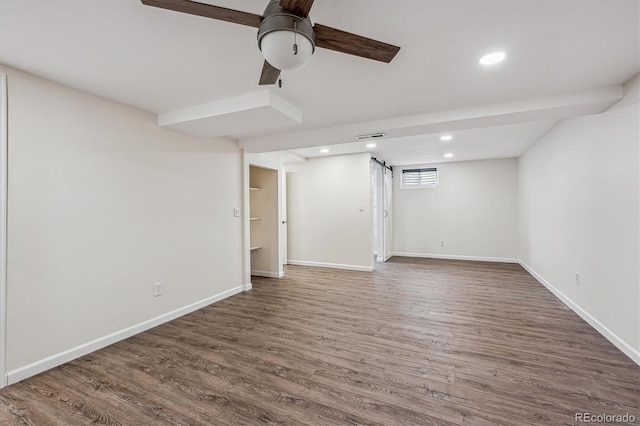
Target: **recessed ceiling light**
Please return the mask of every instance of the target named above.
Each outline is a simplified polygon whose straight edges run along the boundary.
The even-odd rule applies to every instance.
[[[375,148],[376,146],[376,144],[374,143],[370,143],[366,144],[366,147],[369,148]]]
[[[442,135],[440,138],[441,141],[448,141],[452,140],[452,135]]]
[[[319,151],[322,153],[328,153],[329,151],[329,149],[327,148],[323,148]]]
[[[494,65],[503,61],[506,57],[506,53],[502,51],[497,51],[485,55],[481,57],[478,61],[481,65],[490,66],[490,65]]]
[[[453,153],[445,153],[444,156],[446,158],[452,158],[454,156]]]

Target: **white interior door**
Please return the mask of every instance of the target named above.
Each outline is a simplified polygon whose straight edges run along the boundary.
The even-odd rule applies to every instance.
[[[384,261],[387,261],[393,255],[393,179],[392,172],[385,167],[383,170],[383,201],[384,209],[383,213],[384,217],[384,223],[383,230],[384,236],[383,240],[384,252]]]

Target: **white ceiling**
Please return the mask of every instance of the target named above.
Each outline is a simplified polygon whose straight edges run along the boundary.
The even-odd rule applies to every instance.
[[[620,85],[638,72],[640,59],[639,2],[635,0],[510,0],[316,0],[311,12],[313,21],[402,46],[393,63],[384,64],[319,48],[305,69],[283,74],[284,88],[271,90],[302,113],[302,121],[273,128],[244,128],[228,131],[246,149],[259,152],[352,142],[355,134],[384,131],[390,135],[377,153],[391,163],[411,158],[417,163],[437,160],[441,147],[432,141],[444,131],[461,132],[451,144],[455,160],[515,156],[559,119],[572,115],[599,112],[621,96]],[[0,62],[59,82],[161,114],[235,98],[261,90],[257,83],[263,60],[257,48],[254,28],[144,6],[137,0],[0,0]],[[202,0],[207,3],[261,14],[267,0]],[[489,70],[477,65],[478,56],[496,49],[507,51],[507,61]],[[357,149],[355,145],[339,148],[346,151]],[[304,156],[317,151],[301,150]]]
[[[543,121],[469,129],[453,132],[446,132],[377,140],[373,141],[360,141],[327,146],[302,148],[290,150],[294,154],[307,158],[365,152],[371,152],[375,157],[385,161],[391,165],[406,165],[445,162],[444,154],[450,153],[455,155],[445,161],[460,161],[517,157],[531,144],[556,124],[555,120]],[[448,141],[441,141],[440,136],[445,134],[453,137]],[[370,142],[377,144],[373,149],[365,146]],[[328,153],[321,152],[322,148],[329,149]]]

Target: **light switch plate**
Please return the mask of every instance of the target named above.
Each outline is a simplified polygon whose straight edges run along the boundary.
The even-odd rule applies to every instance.
[[[240,217],[240,208],[235,208],[234,207],[233,212],[234,217]]]

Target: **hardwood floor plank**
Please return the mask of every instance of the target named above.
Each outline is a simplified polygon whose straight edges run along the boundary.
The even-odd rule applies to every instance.
[[[283,279],[253,278],[253,290],[224,300],[9,387],[0,391],[0,425],[251,425],[255,424],[316,425],[370,424],[375,425],[573,425],[575,412],[633,414],[640,420],[640,369],[517,265],[428,259],[394,258],[371,273],[289,266]]]
[[[321,424],[343,424],[348,423],[361,424],[376,423],[357,417],[357,412],[349,408],[346,413],[330,405],[319,404],[314,400],[309,400],[304,397],[308,390],[285,378],[293,375],[304,381],[307,375],[283,366],[260,362],[255,363],[238,358],[219,357],[210,351],[196,343],[196,349],[187,351],[182,347],[178,349],[173,345],[159,344],[155,338],[150,344],[156,353],[161,353],[164,358],[170,359],[186,371],[195,371],[209,377],[202,377],[202,381],[212,385],[212,379],[226,380],[221,385],[233,395],[250,401],[254,404],[261,406],[262,413],[280,424],[317,424],[319,419]],[[291,411],[290,404],[294,404],[299,411]],[[288,408],[280,409],[277,404],[282,404]]]

